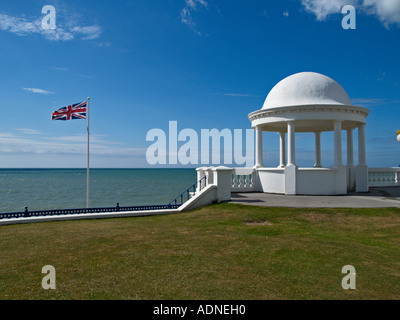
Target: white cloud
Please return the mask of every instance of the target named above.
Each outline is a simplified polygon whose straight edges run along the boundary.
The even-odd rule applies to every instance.
[[[39,131],[34,129],[17,129],[20,134],[15,134],[6,132],[0,133],[0,153],[8,154],[13,153],[38,154],[86,154],[87,150],[87,135],[75,136],[47,137]],[[145,149],[129,148],[118,146],[121,143],[106,140],[100,136],[92,135],[91,140],[90,147],[92,155],[136,157],[138,153],[145,154]]]
[[[103,42],[97,42],[95,45],[95,46],[100,47],[109,47],[113,44],[110,42],[107,41]]]
[[[53,92],[42,89],[36,88],[23,88],[24,90],[34,93],[46,95],[54,94]]]
[[[186,7],[181,11],[181,22],[182,22],[187,25],[193,27],[195,24],[192,19],[191,14],[190,8]]]
[[[259,97],[259,96],[247,94],[237,93],[225,93],[222,95],[226,96],[237,97]]]
[[[350,100],[354,103],[353,104],[362,106],[367,107],[381,106],[391,104],[399,104],[400,102],[399,100],[394,100],[383,98],[356,98]]]
[[[284,11],[283,14],[283,16],[288,17],[289,17],[289,12],[288,11]]]
[[[99,38],[102,32],[102,31],[101,27],[95,25],[93,26],[83,26],[85,27],[80,26],[76,26],[71,28],[71,31],[76,34],[81,34],[83,40],[93,40]]]
[[[392,24],[396,24],[400,26],[400,0],[300,0],[306,11],[314,14],[319,21],[325,20],[330,14],[340,14],[344,5],[352,5],[356,7],[356,9],[360,9],[359,12],[369,15],[374,15],[388,28]]]
[[[326,19],[328,15],[341,13],[342,7],[346,5],[353,5],[355,1],[349,0],[301,0],[302,4],[308,12],[314,13],[318,21],[322,21]]]
[[[386,76],[386,72],[384,72],[380,71],[377,78],[377,81],[384,81],[384,80]]]
[[[67,72],[68,70],[68,68],[60,67],[52,67],[51,69],[58,71]]]
[[[35,129],[23,128],[18,128],[20,129],[16,129],[23,134],[30,135],[36,135],[41,134],[41,131]]]
[[[86,145],[87,141],[87,137],[86,133],[81,135],[60,136],[58,137],[50,137],[46,138],[47,140],[58,141],[69,142],[78,143],[82,143]],[[105,135],[91,135],[90,139],[91,143],[100,144],[115,145],[119,145],[122,143],[118,142],[114,142],[104,139]]]
[[[52,30],[47,30],[42,28],[42,17],[40,17],[35,20],[30,20],[24,17],[14,17],[0,12],[0,30],[10,32],[20,36],[25,36],[37,34],[44,36],[48,41],[64,41],[73,40],[76,36],[80,35],[82,40],[91,40],[99,38],[102,32],[101,26],[96,25],[88,26],[72,25],[67,27],[60,24],[59,19],[57,20],[56,29]]]
[[[195,10],[199,7],[201,6],[206,7],[208,6],[208,3],[204,0],[185,0],[186,6],[187,7],[192,9]]]
[[[208,7],[208,3],[204,0],[185,0],[185,7],[182,9],[181,14],[181,22],[187,25],[193,29],[196,33],[200,34],[200,32],[195,29],[196,24],[193,20],[192,15],[193,11],[196,11],[201,8],[206,8]]]
[[[36,31],[39,27],[41,24],[40,20],[37,20],[33,22],[29,21],[24,18],[18,18],[6,15],[7,14],[1,14],[0,12],[0,29],[2,30],[6,30],[15,34],[20,35],[36,32]]]
[[[400,26],[400,0],[364,0],[363,6],[364,5],[368,13],[376,15],[387,28],[390,24],[396,24]]]
[[[356,99],[352,99],[353,104],[362,106],[367,107],[379,105],[381,105],[389,102],[385,99],[375,98],[354,98]]]

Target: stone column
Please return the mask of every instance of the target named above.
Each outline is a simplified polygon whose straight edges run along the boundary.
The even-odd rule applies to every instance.
[[[354,167],[354,160],[353,141],[353,129],[348,129],[347,132],[347,166],[350,167]]]
[[[297,194],[297,167],[295,163],[295,121],[287,121],[288,131],[288,163],[285,169],[285,195],[293,195]]]
[[[353,137],[353,129],[348,129],[347,132],[347,157],[348,177],[348,191],[353,191],[355,187],[355,177],[354,158]]]
[[[262,136],[262,128],[259,126],[257,126],[256,129],[256,162],[255,167],[258,168],[263,167],[263,155]]]
[[[334,123],[334,163],[333,167],[336,171],[335,177],[336,179],[336,194],[339,195],[343,194],[347,194],[347,189],[348,184],[347,179],[347,167],[343,166],[342,153],[342,148],[341,121],[335,120]]]
[[[342,149],[341,130],[341,121],[335,120],[334,123],[334,165],[335,167],[343,165],[342,160]]]
[[[286,142],[285,140],[286,136],[285,132],[279,132],[280,136],[280,163],[279,168],[284,168],[286,165]]]
[[[315,163],[314,167],[316,168],[320,168],[322,167],[321,160],[321,132],[315,132]]]
[[[366,149],[365,128],[365,124],[362,124],[358,126],[358,143],[359,165],[366,165]]]
[[[287,122],[288,130],[288,166],[296,166],[295,161],[295,125],[294,121],[289,121]]]
[[[368,179],[368,167],[366,161],[366,147],[365,128],[365,124],[360,124],[358,127],[358,156],[359,160],[358,165],[355,169],[356,171],[356,192],[368,192],[369,188]]]

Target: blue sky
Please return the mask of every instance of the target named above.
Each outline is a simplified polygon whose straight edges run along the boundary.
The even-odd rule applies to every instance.
[[[0,120],[0,167],[86,167],[86,124],[85,120],[67,121],[51,121],[51,111],[91,97],[91,167],[112,168],[148,167],[145,156],[146,150],[152,143],[145,140],[147,132],[154,128],[168,129],[169,121],[178,121],[178,129],[191,128],[200,133],[201,129],[250,129],[248,114],[261,108],[268,93],[277,82],[294,73],[305,71],[319,72],[336,80],[344,87],[354,104],[370,108],[370,114],[367,120],[367,164],[375,167],[398,166],[400,162],[400,146],[394,135],[400,127],[400,0],[284,0],[280,1],[208,0],[143,0],[121,1],[102,0],[64,1],[15,0],[0,2],[0,64],[0,102],[2,113]],[[311,134],[298,134],[296,147],[298,165],[311,166],[314,160],[314,140]],[[279,142],[277,134],[264,134],[264,157],[266,165],[278,166]],[[41,29],[42,8],[51,4],[56,10],[56,30],[45,32]],[[341,7],[353,4],[357,11],[357,29],[343,30]],[[333,160],[333,135],[327,133],[322,136],[323,164],[329,166]]]

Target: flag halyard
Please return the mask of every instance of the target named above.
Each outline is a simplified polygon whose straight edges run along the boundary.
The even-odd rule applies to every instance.
[[[87,139],[88,137],[87,144],[87,185],[86,200],[87,208],[89,208],[90,202],[90,138],[89,123],[89,119],[90,111],[89,113],[90,98],[88,97],[86,101],[70,105],[62,108],[52,113],[52,120],[61,120],[65,121],[68,120],[83,119],[87,119]]]

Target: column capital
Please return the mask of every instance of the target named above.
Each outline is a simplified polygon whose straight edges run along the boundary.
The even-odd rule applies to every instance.
[[[342,122],[344,121],[338,120],[333,120],[334,130],[335,131],[341,131],[342,129]]]

